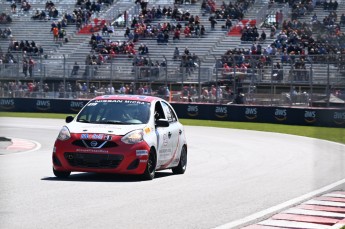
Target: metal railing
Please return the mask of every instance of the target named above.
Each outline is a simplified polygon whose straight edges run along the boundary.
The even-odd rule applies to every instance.
[[[344,107],[345,83],[345,57],[340,55],[320,56],[295,56],[286,62],[280,63],[280,69],[275,65],[280,60],[280,56],[269,56],[270,60],[262,64],[259,56],[246,56],[244,63],[248,67],[240,67],[242,63],[238,55],[225,58],[221,56],[215,56],[215,63],[213,67],[204,66],[200,59],[187,63],[182,63],[180,59],[174,60],[165,57],[161,57],[145,55],[147,64],[134,64],[133,57],[125,56],[117,56],[113,58],[108,58],[104,63],[92,65],[79,64],[79,71],[74,71],[74,60],[63,56],[55,59],[48,57],[34,57],[35,65],[26,69],[19,54],[14,59],[16,63],[0,65],[0,97],[16,97],[85,98],[106,93],[104,89],[108,84],[118,88],[123,84],[132,84],[136,88],[129,93],[138,93],[138,88],[143,85],[152,87],[150,94],[159,95],[159,87],[169,87],[171,94],[168,98],[172,101],[189,102],[210,102],[228,104],[279,105],[294,106],[310,106],[319,105]],[[86,84],[89,89],[91,84],[95,84],[96,92],[92,92],[88,89],[82,93],[77,93],[76,83]],[[224,60],[228,62],[228,68],[223,67]],[[44,89],[45,84],[49,85],[49,90]],[[36,89],[31,89],[29,84],[33,84]],[[299,63],[303,58],[302,69]],[[69,84],[74,86],[67,90]],[[184,92],[187,87],[188,93]]]

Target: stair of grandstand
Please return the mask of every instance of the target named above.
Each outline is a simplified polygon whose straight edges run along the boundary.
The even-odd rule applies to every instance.
[[[327,75],[331,76],[330,77],[329,82],[333,85],[344,84],[345,80],[344,73],[338,72],[338,65],[329,65],[329,70],[328,67],[327,61],[321,58],[315,58],[317,59],[310,58],[306,58],[306,67],[309,76],[305,79],[298,83],[305,84],[309,84],[309,77],[312,76],[312,80],[314,84],[325,84],[327,81]],[[298,21],[305,22],[309,25],[311,25],[311,20],[313,15],[316,14],[318,20],[322,23],[323,19],[329,15],[330,11],[324,10],[322,6],[316,6],[312,12],[308,12],[303,16],[298,16]],[[289,82],[295,80],[289,76],[289,72],[291,68],[291,64],[287,64],[282,66],[285,73],[285,81],[289,83]],[[345,5],[340,3],[337,10],[338,18],[337,22],[339,22],[341,13],[345,11]],[[263,78],[270,82],[272,73],[271,72],[271,68],[268,68],[266,72],[263,76]],[[313,34],[314,40],[319,35],[321,31],[313,30]],[[277,55],[273,62],[280,62],[280,55]],[[322,34],[328,33],[327,31],[323,31]],[[345,30],[343,28],[342,32]]]
[[[209,55],[204,56],[203,60],[201,64],[203,69],[211,69],[208,71],[212,74],[210,80],[215,82],[217,76],[215,68],[216,64],[216,59],[220,59],[221,56],[224,55],[227,50],[232,49],[249,49],[253,42],[245,41],[240,41],[241,35],[239,34],[231,34],[230,31],[240,25],[234,22],[233,25],[229,32],[226,32],[212,47],[209,51]],[[257,20],[257,27],[259,27],[258,24],[260,24],[260,16],[266,12],[261,9],[265,9],[267,6],[267,2],[263,1],[256,1],[253,6],[252,6],[245,12],[243,20]],[[269,33],[269,29],[264,29],[267,35]],[[266,43],[271,43],[270,39],[267,38]]]
[[[66,29],[69,42],[54,42],[52,33],[50,31],[52,21],[57,19],[44,21],[32,20],[31,17],[36,10],[41,10],[45,8],[45,0],[32,0],[32,9],[28,12],[18,11],[13,15],[10,10],[10,2],[1,0],[0,7],[3,12],[10,14],[13,20],[11,24],[0,24],[1,29],[11,27],[14,40],[34,40],[36,44],[42,46],[47,57],[39,62],[48,67],[41,70],[49,77],[53,79],[66,79],[87,80],[89,75],[97,79],[108,79],[124,81],[132,80],[136,77],[141,76],[141,70],[133,70],[133,59],[125,56],[120,56],[99,66],[96,75],[83,74],[86,70],[84,63],[91,50],[89,43],[91,37],[90,33],[83,34],[78,32],[75,25],[68,25]],[[171,33],[168,45],[157,44],[156,38],[150,39],[141,38],[135,45],[136,51],[141,43],[146,44],[150,51],[147,57],[153,61],[167,61],[168,69],[160,68],[159,78],[144,78],[148,80],[198,82],[199,73],[202,82],[215,80],[216,75],[214,70],[216,59],[225,54],[228,49],[240,48],[249,49],[253,42],[241,41],[240,36],[228,35],[229,31],[223,30],[224,20],[219,20],[215,30],[210,29],[209,14],[204,14],[200,7],[201,1],[195,4],[184,4],[177,6],[183,11],[188,9],[191,15],[199,15],[201,24],[206,27],[206,34],[202,37],[184,37],[182,32],[180,40],[173,41]],[[268,36],[271,29],[264,27],[260,29],[264,17],[268,12],[272,13],[282,7],[278,5],[268,9],[268,1],[257,1],[244,13],[244,20],[256,19],[259,33],[264,29]],[[201,64],[200,72],[194,71],[188,74],[179,66],[181,62],[172,59],[176,46],[180,49],[180,56],[186,47],[200,58]],[[306,64],[308,70],[312,67],[313,82],[325,83],[325,77],[329,72],[333,83],[343,83],[340,72],[336,72],[336,66],[331,66],[329,71],[326,63],[311,63]],[[134,2],[119,0],[111,6],[102,10],[97,17],[111,21],[124,11],[128,9],[130,19],[136,14]],[[74,1],[64,0],[54,1],[61,15],[65,12],[71,12],[75,6]],[[309,22],[312,15],[316,13],[320,21],[330,13],[317,6],[314,11],[299,19]],[[109,38],[114,41],[126,41],[123,28],[119,26]],[[173,6],[173,1],[168,0],[149,1],[149,7],[161,5]],[[272,70],[271,66],[265,69],[260,82],[267,82],[271,80]],[[290,64],[283,65],[285,74],[284,83],[288,83],[292,80],[289,76]],[[74,62],[78,62],[81,68],[78,75],[70,77]],[[0,38],[0,46],[3,51],[7,51],[10,39]],[[154,24],[167,22],[177,23],[169,18],[162,18],[151,23]],[[275,41],[267,36],[266,40],[261,43],[264,48]],[[339,4],[338,11],[338,19],[345,10],[345,4]],[[276,55],[274,62],[280,61],[280,55]],[[237,20],[233,20],[233,27],[237,25]],[[0,76],[4,76],[5,70],[1,70]],[[144,75],[146,74],[146,69],[142,68]],[[222,3],[218,0],[217,5]],[[305,80],[304,84],[310,83]],[[6,71],[13,71],[8,68]],[[17,65],[21,68],[21,64]]]
[[[186,46],[192,52],[201,57],[208,54],[209,51],[217,40],[227,32],[220,29],[221,25],[215,30],[211,30],[208,19],[209,15],[200,16],[202,13],[200,9],[200,4],[193,5],[182,5],[178,6],[182,9],[188,8],[189,12],[193,15],[199,15],[201,24],[205,26],[207,32],[204,37],[190,38],[186,38],[182,35],[180,41],[173,41],[170,37],[168,45],[158,45],[156,38],[150,39],[145,39],[141,38],[135,45],[137,51],[139,45],[143,43],[147,45],[149,49],[149,53],[148,57],[154,61],[161,61],[166,60],[169,67],[168,75],[170,80],[179,80],[174,77],[180,77],[179,72],[179,61],[172,61],[173,54],[176,47],[179,47],[181,55]],[[114,72],[114,78],[121,79],[120,74],[120,70],[125,80],[125,75],[128,74],[133,77],[132,66],[132,58],[116,58],[112,64],[108,63],[98,66],[97,73],[98,77],[109,77],[111,68]],[[84,60],[91,50],[91,47],[84,43],[82,48],[79,49],[67,58],[69,63],[78,60]],[[124,39],[124,31],[118,30],[115,35],[111,35],[110,39],[114,41],[118,40],[123,41]],[[174,23],[171,19],[163,18],[165,19],[156,20],[152,23],[163,23],[168,21]],[[163,72],[162,77],[163,81],[166,77],[166,72]],[[172,4],[168,5],[172,7]],[[118,68],[119,72],[116,72]]]

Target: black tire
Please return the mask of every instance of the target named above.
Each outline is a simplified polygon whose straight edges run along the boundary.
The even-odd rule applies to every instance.
[[[154,150],[151,149],[149,153],[149,155],[145,171],[142,176],[143,180],[150,180],[154,179],[155,175],[156,164],[157,162],[156,158],[156,154]]]
[[[59,178],[66,178],[72,173],[69,171],[58,171],[53,168],[53,172],[56,177]]]
[[[183,147],[181,150],[181,154],[179,163],[176,167],[172,168],[172,172],[175,174],[184,174],[186,170],[187,164],[187,151],[186,147]]]

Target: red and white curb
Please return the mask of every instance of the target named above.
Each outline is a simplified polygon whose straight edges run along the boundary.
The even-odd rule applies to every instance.
[[[333,183],[285,202],[237,220],[216,227],[213,229],[237,229],[241,228],[250,229],[274,229],[283,228],[287,229],[291,228],[298,229],[316,229],[320,228],[325,229],[338,229],[345,225],[345,191],[334,191],[337,190],[342,190],[345,184],[345,179],[343,179]]]
[[[11,151],[29,151],[35,149],[39,146],[39,143],[29,140],[14,138],[11,139],[12,144],[6,147],[6,150]]]
[[[272,216],[268,219],[246,227],[242,227],[245,229],[275,229],[279,228],[294,229],[339,229],[345,225],[345,192],[339,191],[335,192],[332,192],[312,199],[301,204],[279,213]]]

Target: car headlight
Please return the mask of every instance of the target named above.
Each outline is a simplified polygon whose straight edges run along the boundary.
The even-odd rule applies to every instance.
[[[61,129],[57,138],[58,139],[62,141],[68,140],[71,136],[70,133],[69,129],[65,126],[63,127],[61,128],[63,129]]]
[[[126,144],[135,144],[140,142],[143,141],[143,130],[135,130],[131,132],[130,132],[123,137],[122,137],[121,141],[125,143]]]

